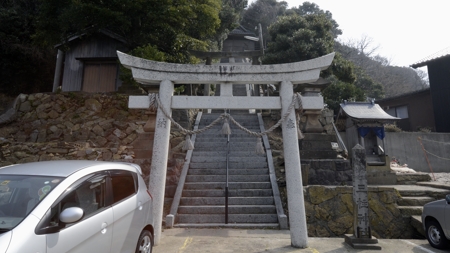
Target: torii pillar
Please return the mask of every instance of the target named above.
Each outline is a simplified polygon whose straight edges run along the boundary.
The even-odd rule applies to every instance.
[[[153,213],[155,245],[159,243],[161,235],[162,220],[170,131],[170,122],[167,116],[170,116],[172,109],[208,108],[215,109],[236,109],[240,110],[257,109],[282,110],[282,114],[287,112],[293,98],[293,84],[315,82],[319,77],[320,71],[328,68],[334,57],[334,53],[310,60],[301,62],[273,65],[238,65],[234,66],[174,64],[147,60],[117,52],[121,63],[126,67],[131,69],[134,79],[144,85],[160,84],[159,94],[161,105],[169,115],[163,113],[162,108],[158,108],[149,188],[153,195]],[[297,139],[297,128],[295,116],[293,109],[282,124],[283,142],[288,200],[291,246],[299,248],[308,248],[308,240],[304,202],[299,149]],[[204,84],[206,83],[219,84],[225,90],[233,84],[268,84],[281,83],[280,97],[256,97],[222,96],[218,97],[204,96],[173,96],[173,84]],[[301,97],[303,109],[308,110],[323,110],[323,97],[317,97]],[[129,108],[149,108],[150,102],[148,96],[130,96]]]

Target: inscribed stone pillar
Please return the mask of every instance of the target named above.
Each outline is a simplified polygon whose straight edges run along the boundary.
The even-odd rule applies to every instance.
[[[300,159],[296,124],[295,111],[292,110],[282,124],[283,146],[285,163],[286,185],[287,189],[288,201],[289,219],[291,239],[291,244],[293,247],[304,248],[308,247],[308,240],[303,190]],[[288,110],[293,98],[293,86],[291,82],[285,81],[281,82],[280,94],[282,107],[282,111],[281,115],[284,115]]]
[[[358,238],[371,238],[371,235],[369,223],[369,214],[368,193],[366,173],[366,167],[365,150],[362,146],[358,144],[352,150],[353,177],[353,193],[354,215],[354,235]]]
[[[354,217],[353,228],[354,226],[354,235],[345,235],[345,242],[347,243],[356,249],[370,249],[381,250],[381,246],[377,245],[378,241],[376,238],[371,235],[369,213],[368,192],[366,172],[366,159],[365,150],[361,145],[357,144],[352,150],[353,183],[353,195]]]
[[[153,203],[154,239],[155,245],[158,245],[161,234],[165,187],[167,166],[170,134],[171,122],[163,113],[161,107],[158,107],[157,111],[153,150],[149,184],[149,189],[153,197]],[[168,80],[163,80],[160,85],[159,92],[159,97],[161,102],[161,106],[171,115],[171,100],[174,90],[174,86],[172,82]]]

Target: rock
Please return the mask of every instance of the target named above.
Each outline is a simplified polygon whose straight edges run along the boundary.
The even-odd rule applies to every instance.
[[[318,204],[335,197],[336,192],[334,191],[330,188],[328,188],[320,186],[310,186],[308,189],[311,202],[311,203],[316,204]]]
[[[104,132],[103,128],[101,126],[97,125],[95,125],[92,129],[93,133],[94,133],[99,136],[103,137],[105,133]]]
[[[102,104],[97,101],[96,99],[90,98],[85,100],[85,105],[84,105],[88,110],[92,110],[94,112],[100,112],[102,109]]]
[[[58,111],[57,113],[55,110],[51,110],[48,114],[48,117],[52,119],[55,119],[59,117]]]
[[[20,112],[24,112],[25,113],[30,111],[31,109],[31,103],[30,101],[26,101],[22,103],[21,102],[19,109]]]

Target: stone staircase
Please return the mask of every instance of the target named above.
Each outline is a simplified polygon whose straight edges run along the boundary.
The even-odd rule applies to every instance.
[[[433,201],[445,198],[445,195],[449,193],[449,189],[444,189],[428,186],[426,182],[430,181],[431,179],[427,173],[416,173],[414,174],[398,173],[397,178],[398,184],[396,188],[401,196],[397,201],[398,208],[403,216],[411,218],[410,223],[416,230],[418,232],[417,237],[425,236],[422,224],[421,217],[424,205]]]
[[[227,136],[221,133],[222,124],[217,124],[214,128],[197,135],[191,161],[177,213],[176,227],[192,227],[225,226],[225,203],[226,169]],[[229,168],[229,191],[228,226],[247,227],[270,227],[274,228],[279,226],[276,208],[274,200],[267,161],[265,155],[256,155],[255,150],[257,138],[247,134],[230,123],[231,132],[230,139]],[[260,128],[257,115],[246,112],[231,112],[232,117],[247,129],[260,132]],[[220,113],[212,113],[202,115],[199,127],[201,129],[219,117]]]

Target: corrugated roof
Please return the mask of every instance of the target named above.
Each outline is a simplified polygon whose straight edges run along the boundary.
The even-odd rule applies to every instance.
[[[435,53],[415,63],[409,66],[413,67],[411,68],[415,68],[422,67],[428,65],[428,63],[433,61],[439,59],[449,56],[450,56],[450,47],[448,47]]]
[[[388,114],[377,104],[369,102],[346,102],[346,103],[340,103],[341,109],[347,116],[352,118],[356,120],[361,120],[368,121],[366,120],[377,121],[390,121],[399,120],[399,118],[392,116]]]

